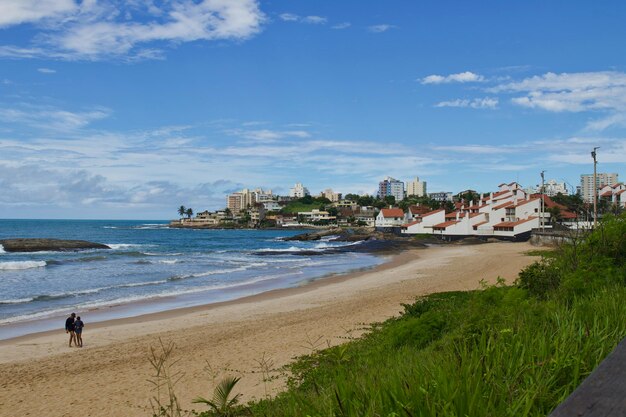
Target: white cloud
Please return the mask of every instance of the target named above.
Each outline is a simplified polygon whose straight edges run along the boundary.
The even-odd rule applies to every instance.
[[[0,28],[24,23],[35,22],[45,19],[55,18],[59,19],[78,11],[79,7],[74,0],[3,0],[0,4]]]
[[[42,26],[42,32],[35,38],[33,46],[0,45],[0,56],[19,58],[46,57],[60,59],[81,59],[96,60],[111,57],[129,56],[135,59],[150,59],[161,58],[163,53],[158,46],[160,42],[181,43],[201,40],[205,41],[218,40],[244,40],[259,33],[265,17],[261,11],[257,0],[206,0],[198,2],[178,0],[162,3],[158,9],[152,2],[104,4],[92,2],[82,2],[80,7],[68,9],[72,14],[58,18],[54,25]],[[139,15],[146,12],[151,14],[151,20],[132,20],[136,8]]]
[[[279,15],[279,18],[284,21],[298,21],[300,20],[300,16],[290,13],[283,13]]]
[[[229,133],[244,138],[262,142],[273,142],[282,139],[291,137],[296,138],[307,138],[311,136],[309,133],[303,130],[296,130],[282,131],[266,129],[256,130],[244,130],[237,129],[233,130],[230,130]]]
[[[300,16],[296,14],[290,13],[283,13],[279,15],[280,19],[287,22],[296,22],[312,24],[326,24],[328,20],[326,17],[318,16],[314,15],[304,16]]]
[[[44,74],[53,74],[57,72],[56,70],[48,68],[38,68],[37,71]]]
[[[345,29],[351,27],[351,23],[349,22],[343,22],[332,26],[331,28],[334,29],[340,30]]]
[[[74,112],[51,107],[27,105],[20,105],[11,107],[0,107],[0,121],[13,124],[19,124],[28,127],[34,128],[51,129],[61,131],[75,130],[85,127],[94,121],[100,120],[108,117],[111,112],[105,108],[98,108],[93,110],[78,112]]]
[[[436,104],[435,103],[435,107],[458,107],[463,108],[486,109],[495,109],[500,101],[496,98],[490,97],[486,97],[482,98],[476,98],[471,100],[467,99],[457,99],[450,101],[443,101]]]
[[[327,22],[327,18],[319,16],[311,15],[313,16],[307,16],[302,19],[303,22],[313,24],[326,24]]]
[[[599,72],[569,73],[548,73],[527,78],[520,81],[501,84],[489,89],[489,91],[499,93],[523,93],[524,95],[511,98],[512,103],[523,107],[539,109],[554,112],[577,112],[596,111],[609,112],[608,116],[588,122],[586,130],[603,130],[613,126],[623,126],[626,120],[626,73],[611,71],[601,71]]]
[[[380,24],[376,25],[372,25],[368,27],[368,30],[373,33],[382,33],[394,28],[396,28],[396,26],[388,24]]]
[[[423,78],[419,81],[423,84],[441,84],[459,82],[457,83],[477,82],[481,82],[485,80],[483,76],[469,71],[459,73],[451,74],[446,76],[438,75],[430,75]]]

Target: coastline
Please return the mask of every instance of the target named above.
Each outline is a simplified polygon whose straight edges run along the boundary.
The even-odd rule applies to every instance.
[[[153,374],[147,360],[148,352],[162,341],[176,344],[175,356],[184,375],[178,387],[179,398],[184,407],[191,407],[190,400],[211,390],[211,375],[206,371],[207,361],[219,376],[234,373],[244,377],[238,387],[246,399],[262,397],[268,391],[275,394],[283,385],[283,379],[273,380],[268,389],[258,372],[259,360],[270,357],[274,370],[291,361],[293,357],[361,335],[368,324],[395,316],[402,310],[401,303],[410,302],[417,296],[435,292],[477,289],[481,279],[492,283],[500,276],[512,283],[521,268],[537,259],[523,254],[532,247],[528,243],[491,243],[474,246],[449,246],[407,251],[394,256],[390,261],[371,270],[330,277],[299,287],[273,291],[222,304],[168,311],[130,319],[105,322],[84,328],[85,349],[66,348],[66,335],[61,331],[30,335],[0,343],[0,373],[3,377],[0,403],[14,414],[30,413],[51,416],[74,414],[101,416],[118,415],[149,416],[148,399],[154,394],[146,380]],[[76,397],[71,407],[64,402],[66,387],[76,387]]]
[[[89,324],[89,329],[99,329],[124,324],[138,324],[165,319],[171,319],[187,315],[228,306],[251,303],[279,298],[314,290],[322,286],[338,283],[357,277],[362,274],[369,273],[381,272],[407,262],[415,256],[412,252],[422,251],[428,248],[420,248],[416,249],[406,249],[396,254],[382,253],[375,255],[384,261],[372,267],[354,269],[344,273],[333,273],[306,280],[296,286],[273,289],[224,301],[208,302],[201,304],[184,307],[178,307],[140,314],[135,313],[141,311],[145,306],[172,302],[181,296],[170,296],[140,300],[129,303],[89,309],[80,313],[86,318],[92,315],[106,315],[123,316],[97,321]],[[21,335],[0,340],[0,347],[27,341],[33,338],[58,335],[59,329],[51,330],[36,331]],[[65,316],[45,317],[46,321],[53,321],[58,324],[64,322]],[[11,328],[13,324],[7,324],[4,328]],[[129,315],[124,316],[122,311],[128,311]],[[4,362],[0,353],[0,363]],[[60,330],[63,326],[57,326]]]

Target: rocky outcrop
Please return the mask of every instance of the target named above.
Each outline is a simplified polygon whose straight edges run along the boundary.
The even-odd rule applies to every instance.
[[[80,240],[65,240],[41,238],[20,238],[18,239],[8,239],[0,240],[0,243],[6,252],[28,252],[51,251],[74,251],[92,249],[110,249],[110,247],[103,244]]]

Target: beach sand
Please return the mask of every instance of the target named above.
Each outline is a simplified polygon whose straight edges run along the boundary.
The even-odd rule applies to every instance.
[[[478,289],[480,279],[494,284],[499,275],[511,283],[523,267],[537,258],[522,254],[533,247],[527,243],[502,243],[466,246],[453,245],[403,252],[373,270],[326,278],[301,287],[270,292],[227,303],[176,310],[128,319],[116,320],[90,325],[88,314],[82,316],[87,325],[83,334],[85,348],[68,348],[66,335],[63,330],[25,336],[0,342],[0,416],[107,416],[151,416],[149,400],[155,393],[148,380],[154,373],[148,361],[150,348],[159,346],[160,341],[176,344],[172,359],[178,360],[173,369],[184,374],[176,388],[182,408],[204,410],[201,405],[192,405],[191,400],[198,396],[211,397],[214,379],[229,374],[243,377],[236,389],[248,399],[278,392],[284,385],[281,377],[268,384],[262,382],[260,362],[271,363],[274,369],[286,364],[295,357],[329,345],[335,345],[360,335],[367,323],[378,322],[399,314],[402,303],[412,302],[417,296],[441,291]]]

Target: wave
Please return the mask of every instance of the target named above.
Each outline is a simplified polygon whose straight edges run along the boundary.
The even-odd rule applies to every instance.
[[[46,261],[15,261],[11,262],[0,262],[0,270],[22,270],[27,269],[44,267],[47,265]]]
[[[288,248],[265,248],[256,250],[253,252],[297,252],[301,251],[310,250],[310,249],[301,248],[301,247],[292,246]]]
[[[177,281],[191,278],[195,278],[214,275],[230,273],[235,272],[239,272],[247,270],[254,267],[260,267],[269,265],[265,262],[258,262],[254,263],[251,263],[237,268],[213,270],[199,273],[195,273],[184,275],[175,275],[168,278],[168,281]]]
[[[6,253],[2,244],[0,244],[0,254],[4,254]]]
[[[293,276],[293,273],[280,274],[260,276],[255,279],[225,284],[221,284],[169,291],[148,295],[136,295],[118,298],[110,300],[98,300],[90,301],[71,306],[50,309],[28,314],[0,319],[0,324],[5,324],[14,322],[31,320],[69,313],[70,311],[85,310],[90,310],[99,308],[125,304],[137,301],[141,301],[197,293],[201,292],[222,290],[236,288],[284,277]],[[165,280],[140,283],[132,283],[120,285],[121,286],[131,286],[154,285],[167,282]],[[24,301],[22,300],[6,300],[2,302],[8,303],[10,301]],[[302,275],[302,270],[297,273]]]
[[[0,304],[20,304],[32,302],[50,301],[55,300],[76,297],[82,295],[97,294],[103,291],[120,288],[129,288],[145,286],[150,286],[163,284],[169,282],[166,280],[158,280],[154,281],[150,281],[133,283],[128,283],[102,287],[82,290],[72,291],[60,293],[44,294],[27,298],[16,299],[0,300]]]
[[[107,243],[106,245],[111,249],[115,250],[119,250],[137,248],[149,246],[153,246],[152,245],[138,244],[111,244]]]
[[[158,263],[163,264],[175,264],[183,262],[177,259],[173,259],[171,260],[159,260]]]

